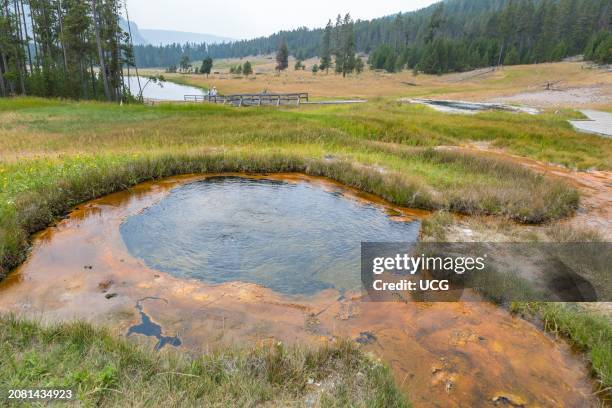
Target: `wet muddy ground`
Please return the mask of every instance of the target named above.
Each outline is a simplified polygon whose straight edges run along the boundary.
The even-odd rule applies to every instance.
[[[80,206],[66,219],[37,235],[30,258],[0,284],[0,312],[12,312],[49,321],[79,318],[113,328],[117,333],[150,343],[154,347],[177,346],[196,351],[206,351],[229,345],[245,346],[269,341],[298,342],[317,345],[342,337],[352,338],[366,350],[390,364],[400,385],[417,407],[504,406],[583,407],[594,405],[593,388],[585,362],[563,342],[556,340],[529,323],[485,302],[431,303],[375,303],[363,301],[360,291],[340,293],[337,289],[326,289],[311,296],[286,296],[252,283],[230,282],[212,285],[199,280],[181,278],[149,268],[144,262],[131,256],[121,238],[120,225],[128,217],[139,213],[166,197],[174,186],[203,177],[187,176],[139,185],[129,191],[113,194]],[[410,221],[425,214],[392,206],[366,194],[342,187],[327,180],[296,175],[276,175],[270,178],[293,183],[312,183],[321,188],[340,193],[348,199],[380,206],[396,217]]]
[[[576,129],[587,133],[591,133],[604,136],[605,137],[612,137],[612,113],[593,110],[582,110],[581,112],[586,116],[586,120],[575,120],[570,122]]]

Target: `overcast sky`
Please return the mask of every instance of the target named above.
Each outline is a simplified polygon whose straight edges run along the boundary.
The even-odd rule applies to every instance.
[[[176,30],[210,34],[238,39],[269,35],[282,29],[289,29],[305,26],[311,28],[324,26],[329,18],[333,18],[338,14],[350,12],[354,19],[370,19],[400,12],[416,10],[436,2],[436,0],[271,0],[128,0],[130,19],[136,22],[140,28]]]

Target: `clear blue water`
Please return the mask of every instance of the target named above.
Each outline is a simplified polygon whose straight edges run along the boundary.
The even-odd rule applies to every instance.
[[[150,267],[183,278],[192,278],[215,284],[236,281],[256,283],[287,295],[311,295],[328,288],[355,289],[360,288],[360,242],[414,242],[418,235],[420,223],[394,221],[378,206],[364,204],[305,182],[294,184],[269,180],[258,180],[236,177],[215,177],[177,187],[164,199],[144,211],[125,220],[121,227],[121,234],[130,254],[143,260]]]

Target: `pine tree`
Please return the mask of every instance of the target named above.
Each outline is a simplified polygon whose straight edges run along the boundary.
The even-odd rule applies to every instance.
[[[355,70],[357,74],[361,74],[364,70],[365,69],[365,65],[362,59],[363,58],[357,57],[355,63]]]
[[[317,69],[326,70],[328,73],[332,62],[331,58],[332,52],[332,40],[333,28],[331,20],[329,20],[325,29],[322,39],[320,55],[320,65]]]
[[[435,10],[430,19],[428,27],[427,35],[424,43],[431,43],[434,39],[438,30],[439,30],[442,25],[444,21],[444,16],[443,18],[444,10],[444,3],[440,3]]]
[[[202,74],[206,74],[207,78],[209,76],[212,70],[213,64],[213,60],[212,58],[208,56],[202,61],[202,65],[200,71]]]
[[[340,34],[338,46],[336,53],[336,73],[342,73],[343,77],[354,71],[356,58],[355,55],[355,44],[354,23],[349,13],[347,13],[340,25],[337,29]]]
[[[183,71],[187,71],[191,66],[190,61],[190,57],[187,55],[183,55],[180,60],[180,64],[179,62],[180,67]]]
[[[277,62],[276,68],[279,72],[284,70],[288,68],[288,61],[289,53],[287,44],[285,40],[284,40],[280,43],[276,56],[276,64]]]
[[[245,76],[249,76],[253,74],[253,71],[251,63],[247,60],[244,64],[242,70],[242,71]]]

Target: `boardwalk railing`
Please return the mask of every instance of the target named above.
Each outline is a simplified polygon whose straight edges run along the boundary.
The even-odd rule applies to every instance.
[[[278,106],[292,104],[300,105],[302,103],[310,101],[308,93],[271,94],[265,94],[245,94],[223,95],[212,96],[206,95],[185,95],[184,98],[185,102],[215,103],[220,104],[230,104],[236,106],[260,106],[264,105],[269,106]]]

